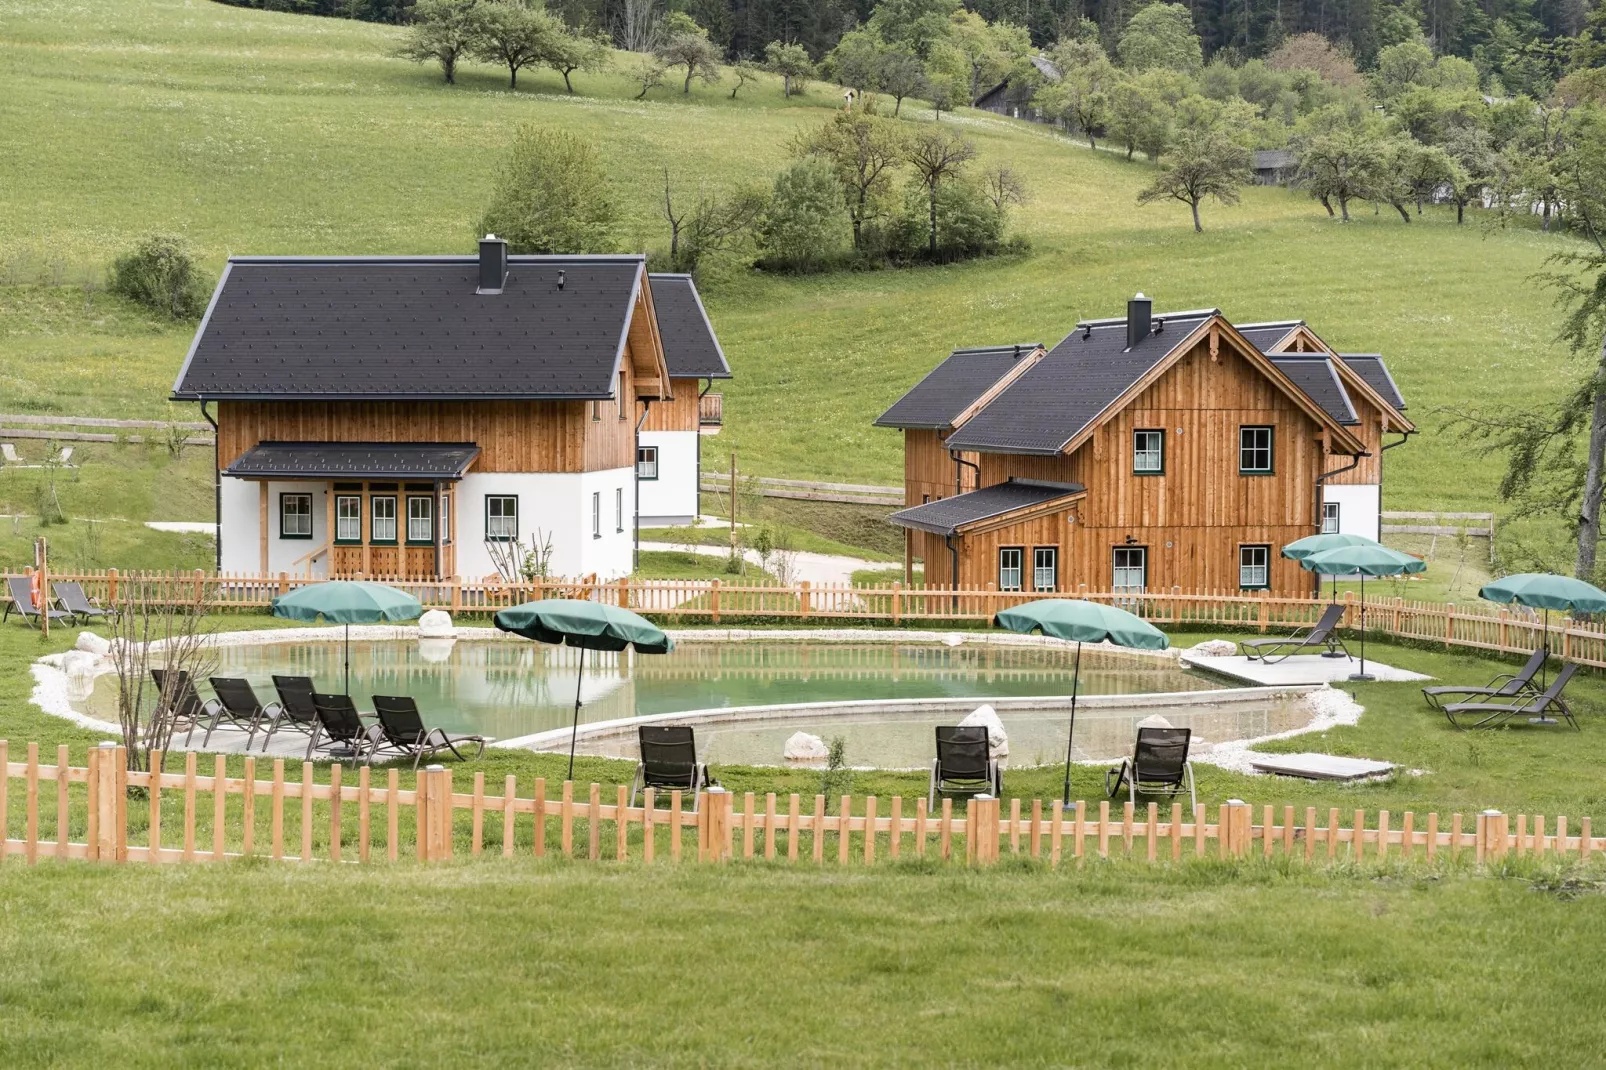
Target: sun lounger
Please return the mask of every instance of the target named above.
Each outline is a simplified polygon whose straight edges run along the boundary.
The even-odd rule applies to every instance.
[[[1268,664],[1283,660],[1302,651],[1325,647],[1328,654],[1335,654],[1340,651],[1348,658],[1349,653],[1335,631],[1345,612],[1345,606],[1338,603],[1330,603],[1315,627],[1305,633],[1277,639],[1241,640],[1238,645],[1242,654],[1251,659],[1258,658]]]
[[[1119,767],[1108,770],[1106,776],[1106,791],[1110,798],[1116,797],[1123,785],[1128,789],[1129,801],[1135,802],[1137,794],[1176,796],[1187,794],[1193,807],[1197,807],[1193,769],[1188,756],[1191,739],[1191,729],[1166,727],[1139,728],[1132,758],[1123,760]]]
[[[212,722],[219,704],[216,700],[203,701],[196,691],[187,671],[180,670],[176,672],[164,669],[150,669],[151,676],[158,690],[156,709],[172,719],[169,736],[180,728],[186,728],[185,747],[189,745],[195,727]]]
[[[23,460],[18,454],[13,443],[0,443],[0,460],[7,464],[16,465],[20,465],[25,464]]]
[[[71,623],[72,619],[71,614],[63,610],[50,607],[48,594],[43,600],[44,604],[43,610],[35,607],[29,577],[8,577],[7,584],[8,602],[3,612],[0,612],[0,622],[6,621],[13,612],[19,613],[25,623],[36,626],[42,613],[47,615],[51,621],[61,620]]]
[[[346,695],[314,693],[312,698],[317,717],[317,725],[309,741],[306,756],[309,761],[320,744],[320,738],[328,741],[322,746],[333,757],[333,750],[340,745],[348,747],[354,761],[362,759],[365,751],[373,746],[377,729],[371,730],[363,724],[351,698]]]
[[[110,617],[111,611],[92,601],[84,591],[80,583],[73,581],[57,581],[53,585],[55,595],[61,608],[73,616],[78,624],[82,624],[95,617]]]
[[[988,730],[985,725],[968,726],[940,726],[935,729],[936,757],[932,764],[928,792],[928,807],[935,808],[938,795],[949,792],[991,793],[995,796],[1001,795],[1002,775],[998,762],[991,757]]]
[[[266,717],[266,711],[249,682],[242,678],[211,677],[209,681],[218,701],[203,740],[203,747],[207,746],[213,733],[220,723],[227,721],[246,730],[248,734],[245,749],[249,751],[255,733]]]
[[[632,786],[630,805],[634,805],[637,792],[645,788],[689,791],[692,795],[694,813],[698,805],[698,792],[708,781],[706,768],[698,759],[693,727],[680,725],[638,725],[640,756]]]
[[[1423,688],[1422,692],[1428,704],[1436,709],[1442,710],[1447,703],[1445,696],[1463,696],[1448,701],[1460,702],[1510,698],[1530,692],[1538,693],[1532,682],[1543,666],[1549,652],[1542,648],[1532,654],[1521,670],[1515,673],[1504,673],[1496,676],[1485,686],[1436,686]]]
[[[275,710],[272,720],[268,724],[264,739],[263,749],[265,754],[275,732],[283,726],[312,737],[316,733],[318,724],[317,712],[313,702],[314,686],[310,677],[274,675],[273,680],[278,698],[277,703],[269,703]]]
[[[1575,729],[1579,728],[1576,719],[1562,696],[1563,691],[1579,667],[1576,663],[1568,663],[1543,693],[1529,696],[1520,696],[1508,703],[1495,703],[1481,702],[1447,704],[1442,708],[1450,722],[1459,729],[1477,729],[1497,726],[1515,717],[1526,717],[1538,723],[1550,722],[1550,713],[1560,713]]]
[[[477,744],[476,758],[483,754],[488,738],[480,735],[450,735],[438,727],[426,728],[414,699],[408,696],[376,696],[371,697],[379,722],[381,734],[369,751],[369,762],[379,750],[404,756],[412,756],[414,772],[423,758],[448,750],[460,761],[466,759],[457,748],[458,744],[471,743]]]

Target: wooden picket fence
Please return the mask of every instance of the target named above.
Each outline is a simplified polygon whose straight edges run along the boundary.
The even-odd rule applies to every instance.
[[[373,576],[412,593],[425,606],[473,616],[544,597],[582,598],[624,607],[668,621],[723,623],[757,620],[936,625],[989,621],[996,612],[1043,596],[1030,592],[890,586],[814,585],[806,581],[790,585],[745,585],[711,581],[554,580],[522,583],[388,576]],[[1500,653],[1527,653],[1545,642],[1559,657],[1591,667],[1606,668],[1606,624],[1555,616],[1550,619],[1481,602],[1465,605],[1372,597],[1366,602],[1365,627],[1371,632],[1418,642]],[[1308,627],[1318,619],[1328,603],[1322,599],[1225,590],[1151,590],[1139,593],[1079,589],[1062,594],[1123,607],[1162,627],[1203,627],[1257,632]],[[122,572],[114,570],[50,573],[50,582],[78,581],[90,596],[108,604],[136,596],[156,603],[194,605],[220,610],[264,610],[276,596],[319,580],[282,573],[274,577],[195,571]],[[1344,627],[1354,629],[1361,625],[1361,604],[1347,591]]]
[[[1512,856],[1552,854],[1587,861],[1606,847],[1586,816],[1572,835],[1566,819],[1501,813],[1401,815],[1329,808],[1320,824],[1318,808],[1261,808],[1233,799],[1218,806],[1212,823],[1206,806],[1186,815],[1181,804],[1112,807],[1105,799],[1092,816],[1088,804],[1011,800],[980,796],[964,800],[961,812],[949,797],[932,813],[925,798],[888,800],[841,798],[829,813],[826,797],[745,793],[737,810],[733,793],[717,788],[699,793],[694,810],[684,792],[669,792],[667,810],[650,789],[634,807],[623,784],[606,803],[596,782],[579,799],[574,782],[565,781],[554,799],[539,778],[530,797],[519,796],[515,776],[506,777],[501,795],[487,795],[484,772],[475,772],[469,793],[455,790],[452,770],[431,765],[404,791],[394,767],[376,784],[365,765],[348,784],[339,765],[330,766],[328,783],[317,783],[310,762],[292,780],[281,758],[260,776],[254,758],[245,758],[242,776],[228,777],[224,756],[212,756],[212,775],[200,775],[196,752],[185,752],[183,772],[128,771],[124,748],[110,742],[90,749],[86,767],[71,767],[66,746],[58,748],[55,764],[41,764],[37,744],[26,745],[25,761],[9,761],[6,741],[0,741],[0,862],[15,854],[32,864],[43,858],[156,863],[218,861],[255,854],[283,861],[369,862],[413,856],[422,861],[448,860],[458,853],[515,855],[525,834],[529,854],[653,863],[666,851],[670,861],[753,859],[871,864],[908,855],[987,866],[1008,854],[1049,861],[1116,856],[1156,862],[1195,857],[1246,858],[1254,854],[1310,861],[1459,858],[1468,853],[1479,864]],[[163,827],[163,798],[183,800],[178,828]],[[9,817],[12,782],[22,783],[20,814]]]

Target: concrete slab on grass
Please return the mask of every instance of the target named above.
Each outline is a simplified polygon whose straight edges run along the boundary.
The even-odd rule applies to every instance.
[[[1360,661],[1356,658],[1329,658],[1319,655],[1297,655],[1271,663],[1242,656],[1201,656],[1184,654],[1178,659],[1182,665],[1209,671],[1259,686],[1280,686],[1329,683],[1341,686],[1351,675],[1360,671]],[[1381,682],[1407,682],[1431,680],[1428,676],[1367,659],[1366,672]]]
[[[1348,781],[1383,775],[1396,768],[1393,763],[1312,753],[1299,753],[1286,755],[1257,755],[1251,759],[1251,767],[1257,772],[1304,778],[1313,780]]]

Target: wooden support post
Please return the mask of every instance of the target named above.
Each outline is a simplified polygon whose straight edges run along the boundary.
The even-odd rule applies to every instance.
[[[698,814],[698,861],[713,862],[725,862],[730,856],[728,835],[731,825],[732,794],[724,788],[716,786],[708,789],[703,795]]]
[[[984,794],[974,797],[973,827],[967,828],[967,839],[974,839],[975,845],[973,855],[975,863],[983,866],[995,864],[999,860],[1000,840],[1000,799]]]
[[[452,857],[452,828],[453,824],[452,787],[452,772],[440,764],[427,766],[422,779],[428,783],[424,802],[426,808],[424,824],[425,838],[425,861],[447,861]]]
[[[1229,857],[1244,858],[1249,854],[1252,835],[1252,806],[1241,800],[1231,799],[1223,806],[1218,833],[1224,837],[1226,845],[1226,852]]]
[[[91,774],[91,782],[95,787],[93,804],[96,818],[96,840],[91,846],[91,857],[103,862],[116,863],[126,857],[126,830],[121,821],[118,794],[122,787],[118,760],[121,750],[114,742],[105,741],[96,748],[96,761]]]

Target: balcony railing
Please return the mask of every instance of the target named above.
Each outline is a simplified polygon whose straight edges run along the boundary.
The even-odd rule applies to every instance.
[[[721,427],[723,422],[723,396],[719,393],[708,393],[701,396],[699,400],[699,425],[705,427]]]

